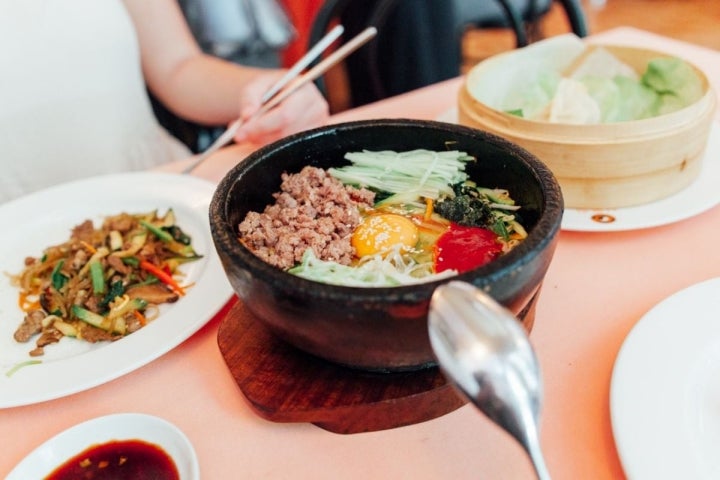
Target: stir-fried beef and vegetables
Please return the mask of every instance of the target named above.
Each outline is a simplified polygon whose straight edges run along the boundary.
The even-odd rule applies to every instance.
[[[20,306],[27,314],[13,336],[17,342],[27,342],[36,337],[36,347],[30,351],[30,356],[41,356],[46,345],[58,342],[65,336],[91,342],[116,340],[140,329],[158,315],[158,305],[177,301],[186,291],[178,279],[180,265],[202,258],[194,250],[189,236],[177,225],[174,212],[170,209],[162,217],[155,211],[143,214],[122,213],[105,219],[97,229],[91,220],[87,220],[74,228],[69,239],[64,243],[46,248],[39,258],[32,257],[26,258],[24,271],[12,277],[13,284],[20,288]]]
[[[510,250],[528,235],[518,218],[518,207],[505,189],[479,187],[467,177],[464,166],[475,158],[459,151],[412,150],[407,152],[373,151],[352,152],[345,156],[352,164],[341,168],[321,169],[307,166],[299,173],[282,175],[281,191],[273,195],[276,201],[262,212],[249,212],[239,226],[239,240],[264,261],[297,275],[325,283],[368,287],[393,286],[433,280],[475,268]]]

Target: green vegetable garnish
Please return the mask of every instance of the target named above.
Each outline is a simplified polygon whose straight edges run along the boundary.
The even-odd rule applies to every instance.
[[[181,228],[176,225],[171,225],[173,226],[162,227],[162,230],[168,232],[174,240],[184,245],[191,245],[191,237],[184,232]]]
[[[499,236],[506,240],[509,238],[510,232],[514,230],[515,217],[514,212],[517,208],[506,190],[477,187],[473,181],[467,181],[453,186],[455,197],[448,197],[436,203],[435,208],[436,212],[446,219],[463,226],[485,228],[491,230]]]
[[[106,290],[105,286],[104,273],[102,263],[98,260],[94,260],[90,262],[89,267],[90,274],[92,287],[95,294],[103,294]]]
[[[450,198],[444,199],[436,204],[435,209],[441,216],[451,221],[464,226],[487,227],[494,223],[495,219],[489,206],[489,202],[485,199],[465,193]]]
[[[114,299],[123,295],[125,291],[125,289],[122,281],[116,281],[111,284],[109,289],[107,293],[99,303],[99,308],[106,309],[110,302],[112,302]]]
[[[171,234],[161,228],[156,226],[149,222],[144,220],[140,220],[139,223],[148,230],[152,233],[159,239],[164,242],[169,242],[174,240]]]
[[[67,276],[61,273],[61,270],[64,264],[64,259],[58,262],[53,269],[51,276],[51,282],[54,289],[58,291],[66,284],[68,280]]]
[[[42,363],[40,360],[28,360],[26,361],[20,362],[16,364],[5,373],[6,377],[10,377],[22,368],[27,366],[36,365]]]
[[[328,173],[345,184],[369,188],[375,191],[388,192],[392,195],[383,201],[392,203],[410,203],[424,198],[437,199],[444,195],[452,195],[451,185],[464,181],[467,177],[464,165],[475,158],[462,151],[444,151],[438,152],[419,149],[405,152],[383,151],[373,151],[351,152],[344,157],[353,163],[345,167],[328,169]]]

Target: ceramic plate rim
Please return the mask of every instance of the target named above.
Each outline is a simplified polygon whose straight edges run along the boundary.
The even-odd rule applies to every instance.
[[[689,286],[669,296],[650,309],[633,327],[623,342],[614,363],[610,385],[610,409],[611,425],[621,463],[628,477],[636,479],[717,478],[716,476],[703,476],[700,472],[708,468],[703,456],[685,440],[697,433],[687,420],[688,404],[696,405],[701,394],[695,389],[694,376],[687,373],[706,369],[712,362],[712,368],[720,371],[720,355],[713,354],[711,363],[707,362],[707,351],[720,352],[720,323],[713,314],[720,306],[720,276]],[[677,310],[686,311],[694,307],[693,313],[678,319]],[[677,328],[679,319],[683,328]],[[687,392],[695,392],[695,398]],[[713,468],[720,468],[717,462]],[[715,436],[720,432],[716,427]]]
[[[20,480],[28,478],[39,478],[50,473],[70,458],[93,445],[115,440],[142,440],[159,446],[172,458],[182,479],[193,480],[199,479],[199,464],[196,452],[187,436],[177,427],[166,420],[152,415],[137,413],[117,413],[91,419],[75,425],[53,436],[31,451],[8,475],[7,480]]]
[[[561,230],[583,232],[614,232],[643,229],[661,226],[687,219],[700,214],[720,204],[720,189],[715,187],[720,181],[720,122],[713,120],[700,174],[688,187],[669,197],[650,203],[633,207],[609,209],[578,209],[566,207],[561,224]],[[457,124],[458,112],[457,108],[452,108],[440,115],[438,120]],[[610,215],[615,219],[612,223],[599,223],[591,218],[596,215]],[[668,209],[679,203],[684,206],[680,209]],[[674,210],[674,215],[666,213]]]
[[[68,357],[22,368],[10,376],[6,376],[11,365],[6,361],[0,374],[0,408],[20,406],[58,398],[89,389],[112,380],[143,366],[172,349],[191,336],[213,317],[232,296],[232,290],[214,248],[210,232],[208,208],[216,186],[212,183],[193,176],[156,172],[131,172],[92,177],[55,186],[0,206],[0,221],[20,217],[48,205],[45,216],[30,223],[27,229],[47,227],[50,231],[61,223],[67,231],[85,218],[106,216],[135,208],[160,209],[174,207],[179,224],[191,229],[194,245],[200,245],[203,258],[184,267],[189,269],[188,280],[195,284],[177,304],[165,306],[157,320],[129,337],[74,355],[71,344]],[[8,298],[17,298],[17,290],[9,285],[9,278],[3,274],[0,280],[0,331],[4,335],[0,342],[12,343],[11,333],[17,327],[22,314],[16,303],[10,307]],[[4,251],[0,261],[0,272],[14,272],[17,268],[17,258]],[[96,201],[77,205],[80,194],[98,197]],[[38,255],[37,251],[17,252],[20,260],[26,255]],[[19,241],[11,236],[0,241],[1,245]],[[63,238],[48,240],[43,246],[68,238],[65,232]],[[31,348],[28,344],[13,344],[25,347],[25,353]],[[15,361],[19,362],[31,358],[26,356]]]

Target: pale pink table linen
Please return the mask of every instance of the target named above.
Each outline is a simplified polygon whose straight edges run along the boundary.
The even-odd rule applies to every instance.
[[[337,435],[308,424],[275,424],[259,418],[249,408],[225,366],[216,343],[220,315],[177,348],[144,367],[104,385],[71,396],[34,405],[0,410],[0,476],[4,476],[26,455],[46,439],[67,428],[94,417],[121,412],[137,412],[159,416],[175,424],[187,434],[198,453],[202,476],[206,479],[406,479],[413,480],[458,479],[533,479],[530,464],[514,441],[468,405],[438,419],[398,429],[355,435]],[[540,298],[532,339],[540,359],[546,388],[545,405],[542,417],[542,442],[553,479],[615,479],[624,478],[611,430],[609,406],[609,385],[615,357],[627,333],[650,308],[674,292],[701,281],[720,275],[720,256],[712,239],[720,224],[720,207],[675,224],[642,230],[613,233],[583,233],[563,231]],[[437,119],[453,108],[461,79],[456,79],[334,116],[333,122],[386,117]],[[633,29],[622,28],[592,37],[593,41],[636,45],[675,53],[697,64],[708,74],[716,91],[720,91],[720,53]],[[198,170],[197,175],[216,181],[248,152],[247,146],[226,148]],[[179,171],[180,164],[168,168]]]

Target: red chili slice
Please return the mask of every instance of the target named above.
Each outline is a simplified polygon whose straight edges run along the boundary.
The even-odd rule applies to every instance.
[[[487,229],[476,227],[470,227],[452,224],[451,228],[440,236],[435,246],[434,255],[435,271],[439,273],[445,270],[452,269],[456,270],[460,273],[468,271],[490,262],[502,253],[502,246],[497,240],[497,234]]]

